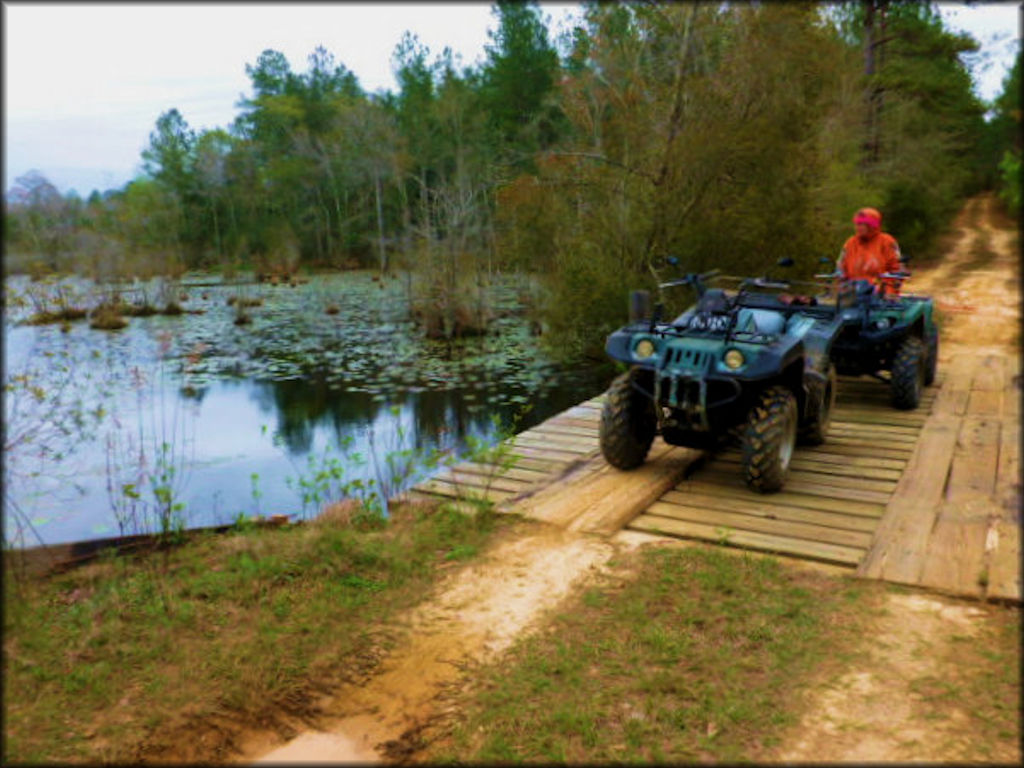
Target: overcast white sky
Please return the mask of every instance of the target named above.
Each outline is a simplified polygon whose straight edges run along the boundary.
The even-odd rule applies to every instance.
[[[268,47],[284,53],[296,71],[305,71],[308,53],[321,44],[357,75],[364,90],[395,89],[390,57],[405,30],[413,31],[435,54],[448,45],[467,65],[482,59],[488,29],[496,27],[489,3],[212,4],[53,4],[4,2],[4,103],[5,141],[4,190],[29,169],[39,169],[63,191],[73,188],[85,196],[94,188],[120,187],[137,172],[140,154],[160,112],[176,106],[193,128],[225,126],[236,116],[235,102],[250,85],[243,68]],[[943,3],[940,10],[953,27],[970,32],[982,43],[984,56],[974,65],[978,94],[987,100],[997,94],[1019,43],[1019,6],[1015,3]],[[542,3],[556,34],[579,9],[575,4]]]

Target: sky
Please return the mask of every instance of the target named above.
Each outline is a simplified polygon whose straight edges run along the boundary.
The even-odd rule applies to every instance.
[[[38,169],[64,193],[74,188],[80,195],[121,186],[140,171],[140,154],[160,113],[176,106],[193,129],[225,127],[236,117],[238,99],[250,89],[244,67],[268,47],[283,52],[295,70],[304,72],[308,55],[321,44],[357,76],[364,90],[396,89],[390,58],[404,31],[413,31],[434,54],[449,46],[465,65],[481,61],[496,20],[488,3],[176,4],[72,4],[4,2],[4,190],[30,169]],[[1019,44],[1019,6],[1015,3],[942,3],[939,10],[951,27],[972,33],[982,43],[982,55],[972,62],[978,94],[986,100],[997,94]],[[580,9],[573,3],[541,3],[553,34],[565,29]]]

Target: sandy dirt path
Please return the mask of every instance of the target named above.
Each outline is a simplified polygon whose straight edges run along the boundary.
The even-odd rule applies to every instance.
[[[444,691],[458,680],[464,664],[485,662],[508,647],[515,637],[530,629],[584,580],[594,576],[621,545],[593,536],[568,532],[553,526],[539,525],[524,536],[501,541],[479,560],[454,574],[442,584],[438,596],[406,617],[404,638],[388,656],[378,673],[364,685],[339,690],[323,707],[335,715],[324,719],[320,730],[304,732],[283,745],[273,745],[271,737],[251,743],[245,751],[244,762],[369,762],[398,758],[415,749],[421,732],[445,711]]]
[[[837,679],[824,681],[800,724],[771,758],[785,762],[943,762],[988,761],[1019,765],[1021,752],[1018,738],[995,744],[982,744],[968,726],[964,711],[955,702],[938,718],[924,705],[920,687],[929,680],[949,678],[955,671],[948,666],[956,654],[956,643],[983,631],[998,607],[922,594],[887,593],[880,613],[873,619],[863,658]],[[947,256],[936,267],[917,269],[906,289],[933,295],[941,311],[940,364],[958,352],[1019,356],[1020,294],[1017,233],[1000,222],[993,197],[981,195],[968,202],[958,220],[955,239]],[[978,239],[992,252],[986,257]]]

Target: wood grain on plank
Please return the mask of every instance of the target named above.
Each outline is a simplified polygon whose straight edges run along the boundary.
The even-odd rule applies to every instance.
[[[669,517],[676,519],[732,529],[765,533],[866,549],[872,538],[869,532],[822,526],[811,522],[768,517],[713,508],[681,504],[675,502],[659,501],[649,506],[645,513]]]
[[[885,511],[885,504],[834,498],[836,497],[799,493],[785,490],[770,494],[757,494],[745,486],[725,485],[701,480],[698,474],[693,479],[687,480],[677,485],[675,490],[685,494],[696,494],[735,499],[767,506],[787,506],[814,509],[846,515],[856,515],[880,519]]]
[[[981,596],[986,575],[986,561],[985,546],[991,508],[990,500],[975,497],[954,503],[946,503],[940,508],[936,522],[928,540],[918,584],[963,595]]]
[[[968,417],[963,419],[951,464],[947,486],[946,499],[953,502],[979,495],[990,501],[994,495],[1000,443],[999,436],[1001,426],[999,421],[985,418],[972,418]]]
[[[832,510],[825,510],[793,504],[766,504],[757,499],[673,490],[664,494],[658,501],[705,509],[714,509],[752,515],[765,518],[810,523],[827,527],[872,533],[877,526],[882,507],[877,507],[878,513],[870,516],[849,514]],[[806,498],[794,494],[791,498]]]
[[[1019,518],[1015,520],[999,519],[994,521],[992,528],[992,548],[989,553],[989,565],[987,575],[986,597],[1012,600],[1020,602],[1022,598],[1021,567],[1021,527]]]
[[[864,488],[849,488],[819,481],[820,476],[813,476],[809,473],[791,473],[785,484],[785,491],[817,495],[832,498],[887,504],[891,494],[886,491],[871,490]],[[734,472],[708,468],[699,470],[700,479],[714,482],[736,488],[746,488],[738,467]],[[694,478],[699,477],[695,472]]]
[[[1021,428],[1018,421],[1003,420],[1000,430],[1000,442],[996,481],[996,500],[1002,511],[1003,515],[1018,516],[1021,508],[1021,483],[1020,450]]]
[[[858,569],[858,575],[870,578],[880,578],[907,583],[915,583],[920,574],[928,538],[941,502],[960,427],[959,419],[935,415],[926,424],[906,469],[890,499],[867,555]]]
[[[827,561],[851,566],[857,564],[863,555],[863,549],[746,531],[740,531],[698,523],[688,522],[654,515],[642,514],[629,525],[631,529],[684,537],[742,547]]]
[[[897,470],[834,462],[819,461],[798,450],[791,459],[790,468],[794,470],[810,471],[825,474],[831,474],[862,479],[883,480],[893,482],[898,481],[902,471]],[[738,452],[716,453],[716,459],[732,464],[742,464],[742,457]]]
[[[963,416],[966,412],[976,359],[974,355],[960,353],[954,355],[947,370],[947,376],[936,398],[932,410],[934,414],[956,415]]]

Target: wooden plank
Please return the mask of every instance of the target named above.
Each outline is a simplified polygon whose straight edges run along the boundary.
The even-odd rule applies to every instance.
[[[548,434],[535,434],[527,432],[518,435],[511,441],[511,445],[530,445],[543,447],[548,446],[572,450],[576,449],[591,450],[598,447],[598,440],[594,438]]]
[[[862,532],[870,536],[877,526],[878,518],[839,514],[831,512],[792,506],[762,504],[755,500],[741,499],[733,497],[709,496],[672,490],[664,494],[658,501],[703,510],[721,511],[749,515],[770,520],[775,520],[813,524],[817,526]],[[862,544],[866,548],[869,541]]]
[[[790,468],[794,470],[808,471],[857,478],[881,480],[897,482],[902,472],[896,470],[850,465],[841,463],[817,461],[803,456],[802,452],[798,451],[791,459]],[[723,453],[715,455],[718,460],[732,464],[742,464],[742,456],[738,453]]]
[[[1016,515],[1021,508],[1020,422],[1005,420],[1001,423],[999,455],[996,478],[996,499],[1004,514],[1010,513]]]
[[[652,504],[644,514],[668,517],[675,519],[737,530],[763,533],[866,549],[871,539],[871,533],[833,528],[802,522],[766,518],[766,517],[722,510],[695,507],[659,501]]]
[[[860,561],[863,553],[861,549],[766,534],[728,529],[652,515],[642,514],[629,525],[630,529],[695,539],[759,550],[803,557],[854,566]]]
[[[994,420],[979,418],[964,418],[962,423],[953,457],[947,484],[946,500],[955,502],[980,495],[990,501],[994,494],[998,464],[1000,423]]]
[[[1006,358],[1001,355],[986,355],[975,368],[971,387],[972,391],[983,391],[1002,392],[1005,388]]]
[[[826,434],[826,440],[831,436],[861,439],[906,445],[912,445],[916,442],[918,430],[911,432],[903,432],[895,430],[865,428],[860,425],[832,422]]]
[[[844,454],[830,451],[827,443],[816,447],[800,446],[793,456],[819,462],[838,464],[854,467],[864,467],[893,470],[901,473],[907,463],[906,459],[896,459],[878,458],[868,455],[856,455]],[[740,457],[742,451],[738,448],[728,448],[715,455]]]
[[[514,509],[517,513],[572,529],[609,533],[618,529],[680,480],[689,465],[699,454],[693,450],[669,446],[657,438],[645,463],[636,469],[626,472],[611,467],[599,456],[594,457],[560,480],[517,502]]]
[[[576,437],[581,437],[592,440],[598,440],[599,431],[597,427],[591,428],[584,428],[559,424],[549,424],[545,423],[529,430],[523,434],[540,435],[550,435]]]
[[[863,410],[841,410],[833,412],[832,419],[832,424],[844,424],[872,430],[899,432],[906,434],[912,434],[923,424],[927,417],[927,412],[911,412],[891,410],[885,411],[880,409],[873,411]]]
[[[585,458],[587,454],[582,454],[577,450],[568,450],[547,446],[539,447],[531,445],[521,445],[512,447],[511,456],[544,461],[558,462],[566,465],[571,464]],[[599,449],[595,448],[594,453]]]
[[[446,480],[431,480],[413,487],[413,490],[453,498],[481,498],[483,495],[479,489],[469,487],[464,484],[456,485]],[[495,502],[501,502],[513,497],[514,493],[491,488],[485,497]]]
[[[514,494],[525,490],[536,483],[500,476],[496,474],[491,475],[473,472],[466,472],[457,466],[442,471],[433,476],[431,480],[445,481],[461,486],[476,490],[494,489],[510,492]]]
[[[624,472],[609,467],[606,472],[593,475],[583,487],[578,489],[578,495],[574,501],[582,510],[566,527],[572,531],[584,531],[609,535],[619,530],[677,484],[692,463],[701,455],[699,451],[678,447],[666,446],[660,454],[652,448],[653,457],[637,469]]]
[[[995,390],[972,390],[969,395],[966,411],[967,416],[988,416],[994,418],[999,418],[1003,409],[1003,392]]]
[[[888,494],[895,490],[897,480],[870,480],[862,477],[833,474],[804,469],[791,464],[787,485],[792,481],[804,481],[826,485],[834,489],[862,489],[882,492]],[[724,458],[719,458],[708,462],[702,467],[702,471],[742,474],[739,462],[733,463]]]
[[[886,504],[891,493],[868,489],[839,487],[818,482],[814,479],[792,473],[785,484],[786,491],[813,494],[827,497]],[[694,477],[700,476],[702,480],[715,482],[733,487],[746,487],[739,471],[734,472],[702,469]]]
[[[796,455],[821,462],[837,463],[855,467],[871,467],[883,469],[889,469],[902,472],[906,466],[907,462],[905,458],[895,459],[881,458],[870,456],[845,454],[831,450],[827,443],[816,447],[800,447]]]
[[[514,451],[509,456],[510,460],[514,460],[514,467],[518,469],[548,473],[558,473],[571,463],[567,460],[559,459],[546,459],[523,456]]]
[[[956,354],[947,369],[947,376],[939,392],[932,410],[935,414],[956,415],[961,416],[965,414],[969,397],[975,362],[975,356],[967,354]]]
[[[577,459],[582,456],[593,454],[599,450],[599,446],[596,441],[590,444],[570,443],[543,438],[539,436],[528,436],[511,443],[514,454],[521,449],[525,450],[529,449],[550,453],[553,458],[557,458],[559,453],[565,454],[571,459]]]
[[[685,481],[676,486],[676,490],[681,493],[725,499],[733,499],[766,506],[786,506],[820,510],[837,514],[861,516],[878,519],[884,514],[885,505],[880,503],[872,503],[799,493],[784,490],[771,494],[757,494],[744,487],[738,488],[698,481],[699,474],[694,479]]]
[[[825,444],[831,452],[874,456],[887,458],[908,459],[914,450],[914,445],[902,443],[884,443],[866,438],[861,439],[835,435],[829,435],[826,440]]]
[[[599,419],[594,418],[592,419],[576,418],[568,416],[560,416],[542,423],[542,425],[549,425],[560,426],[562,425],[598,431],[600,422]]]
[[[925,426],[908,465],[892,495],[868,553],[858,569],[858,575],[869,578],[879,578],[908,583],[915,583],[920,574],[928,539],[942,498],[960,427],[958,419],[935,415]]]
[[[461,475],[477,475],[485,478],[492,477],[523,482],[528,485],[543,482],[552,477],[554,473],[547,471],[540,471],[521,468],[514,466],[503,470],[499,466],[472,462],[463,462],[449,469]],[[437,476],[443,476],[444,469]]]
[[[989,565],[987,577],[986,597],[1018,601],[1022,601],[1021,559],[1021,527],[1019,518],[1015,520],[1001,519],[995,520],[991,529],[990,540],[992,546],[989,552]]]
[[[985,547],[990,507],[990,501],[983,499],[976,498],[955,503],[943,505],[938,514],[936,522],[929,536],[918,581],[920,585],[961,595],[981,597],[986,573]]]

